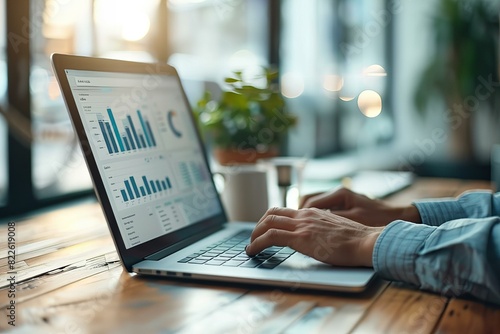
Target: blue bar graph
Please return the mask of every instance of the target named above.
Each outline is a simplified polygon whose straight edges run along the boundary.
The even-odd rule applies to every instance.
[[[118,148],[115,140],[109,123],[107,122],[105,122],[106,127],[109,139],[112,144],[114,151],[114,152],[119,153]]]
[[[143,147],[140,142],[139,139],[139,137],[135,128],[135,126],[130,115],[127,115],[127,120],[129,121],[130,127],[131,127],[133,136],[138,148],[142,148]]]
[[[133,138],[129,127],[125,127],[125,130],[127,134],[127,137],[130,143],[132,149],[135,150],[136,148],[136,146]]]
[[[120,191],[123,199],[124,201],[128,201],[128,197],[125,191],[126,190],[121,189]]]
[[[146,147],[146,142],[145,144],[144,136],[141,134],[139,135],[140,141],[143,147]]]
[[[130,179],[132,186],[134,190],[134,192],[136,195],[136,197],[140,197],[140,196],[137,184],[136,183],[134,177],[130,177],[129,179]]]
[[[109,140],[108,135],[106,132],[105,126],[103,121],[102,120],[98,120],[98,123],[101,131],[103,135],[104,140],[109,154],[110,154],[114,153],[113,149]]]
[[[125,180],[124,183],[127,190],[127,192],[130,198],[131,199],[133,200],[135,198],[131,188],[130,185],[129,181],[127,180]]]
[[[144,183],[146,190],[149,195],[151,195],[151,190],[149,186],[148,180],[147,180],[146,176],[142,176],[142,179]]]
[[[98,114],[97,117],[100,131],[105,143],[108,155],[109,154],[124,152],[134,150],[152,148],[157,146],[157,144],[152,127],[148,119],[144,116],[140,110],[137,110],[137,115],[136,122],[139,121],[140,125],[138,126],[134,124],[134,120],[131,115],[125,115],[119,119],[121,128],[119,128],[116,118],[111,108],[106,109],[109,121],[105,120],[104,119],[102,114]]]
[[[155,193],[157,192],[156,187],[154,181],[150,181],[150,185],[154,193]]]
[[[122,138],[125,145],[127,151],[131,150],[130,149],[130,146],[127,138],[125,137]]]
[[[123,200],[125,202],[147,196],[164,192],[172,189],[172,185],[168,176],[162,179],[149,180],[146,176],[142,176],[140,180],[144,184],[138,184],[134,176],[131,176],[124,180],[125,189],[119,189]]]
[[[156,146],[156,142],[154,136],[149,122],[147,120],[146,122],[147,132],[150,137],[151,141],[153,146]]]
[[[124,151],[124,147],[119,130],[114,117],[112,110],[109,107],[107,110],[108,116],[110,119],[111,124],[115,134],[116,138],[118,142],[118,146],[120,147],[120,151],[122,152]]]
[[[151,141],[150,134],[148,128],[148,127],[146,124],[146,122],[142,116],[142,114],[140,110],[137,110],[137,117],[139,117],[139,122],[141,122],[142,130],[143,132],[144,130],[144,135],[148,144],[149,147],[153,146],[153,142]]]

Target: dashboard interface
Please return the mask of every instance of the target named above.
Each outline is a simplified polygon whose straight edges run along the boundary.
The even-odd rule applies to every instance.
[[[180,84],[175,76],[150,74],[124,73],[85,71],[66,69],[65,72],[95,160],[118,225],[122,238],[127,249],[221,213],[221,207],[196,134],[196,129],[189,114],[190,110],[185,101]]]

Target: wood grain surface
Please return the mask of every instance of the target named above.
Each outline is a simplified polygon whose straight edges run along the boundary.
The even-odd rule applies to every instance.
[[[410,286],[378,280],[365,292],[356,294],[315,292],[250,286],[191,282],[141,277],[123,271],[117,256],[101,211],[96,202],[58,210],[24,220],[15,222],[16,236],[16,327],[10,326],[6,320],[0,321],[0,329],[23,333],[433,333],[498,333],[500,329],[500,308],[472,300],[449,298],[416,289]],[[412,186],[387,198],[393,205],[405,205],[416,199],[455,196],[470,189],[490,189],[489,182],[446,179],[418,179]],[[9,311],[6,307],[11,304],[7,254],[7,224],[0,227],[0,300],[2,319],[8,319]]]

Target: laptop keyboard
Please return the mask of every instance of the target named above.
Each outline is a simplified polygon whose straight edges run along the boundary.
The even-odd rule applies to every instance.
[[[215,266],[223,266],[253,268],[273,269],[292,255],[295,251],[287,247],[271,247],[266,249],[254,257],[249,257],[245,252],[245,246],[250,242],[251,230],[239,232],[233,236],[210,245],[178,261],[179,263],[199,264]]]

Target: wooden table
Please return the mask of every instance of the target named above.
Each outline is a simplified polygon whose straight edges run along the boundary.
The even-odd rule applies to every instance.
[[[0,298],[1,312],[0,329],[14,329],[24,333],[122,333],[126,332],[153,333],[183,332],[224,333],[230,332],[245,333],[308,333],[312,332],[343,333],[475,333],[500,331],[500,308],[475,301],[445,297],[415,289],[401,284],[379,281],[363,294],[348,294],[295,291],[284,289],[186,282],[152,278],[144,278],[124,272],[117,259],[102,213],[96,203],[88,203],[52,212],[9,224],[0,227],[1,285]],[[490,183],[439,179],[420,179],[411,187],[387,199],[395,204],[406,204],[417,198],[455,196],[467,189],[490,187]],[[8,270],[7,249],[9,245],[16,250],[15,275],[5,274]],[[16,279],[15,296],[9,294],[9,289],[13,292],[9,279]],[[15,328],[9,325],[9,315],[15,313]],[[15,242],[8,244],[9,226],[11,235],[15,235]]]

